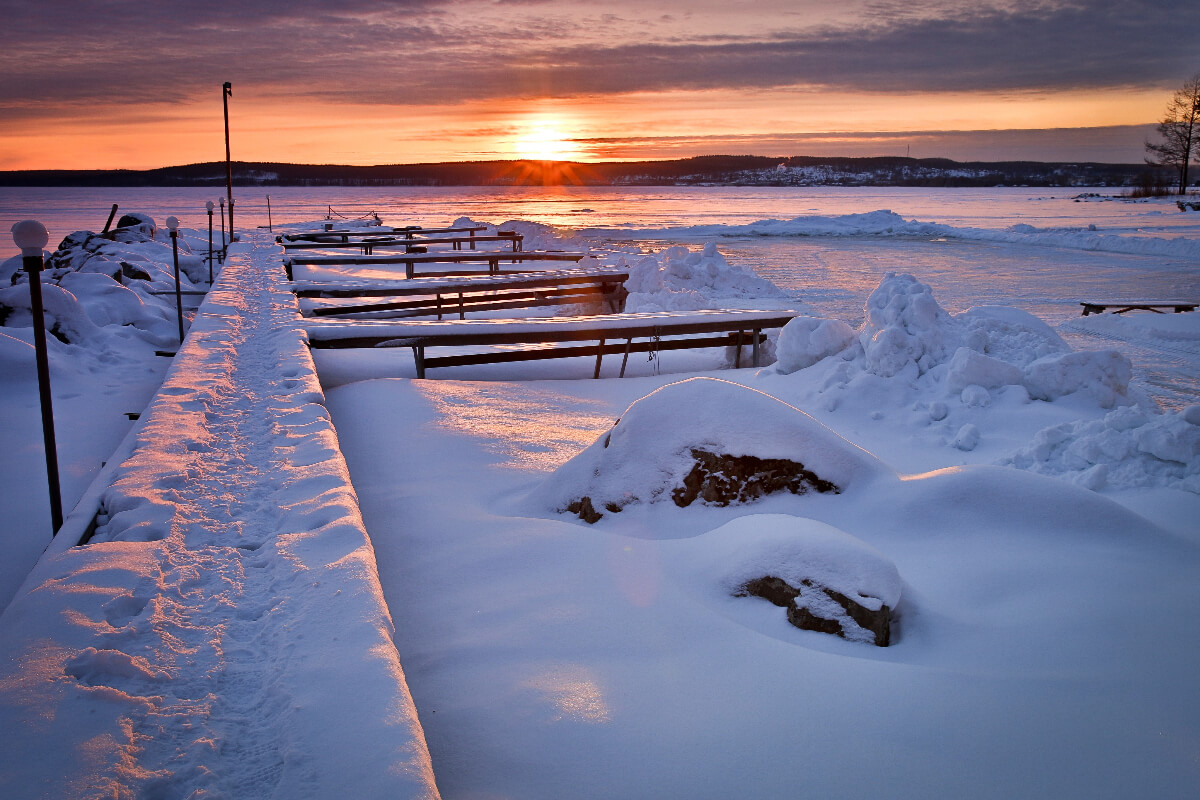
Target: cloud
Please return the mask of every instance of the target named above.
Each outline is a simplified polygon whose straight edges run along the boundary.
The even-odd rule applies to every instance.
[[[32,6],[22,0],[0,0],[8,25],[0,31],[0,108],[14,112],[42,103],[191,101],[194,96],[217,92],[225,79],[262,95],[400,105],[486,98],[598,95],[685,89],[758,89],[796,85],[842,90],[892,92],[992,92],[1140,86],[1171,87],[1196,70],[1195,54],[1200,51],[1200,5],[1192,0],[996,0],[990,3],[848,1],[844,14],[809,25],[804,16],[828,3],[765,3],[741,9],[737,24],[724,29],[702,4],[661,4],[641,14],[635,5],[608,8],[599,17],[589,4],[527,0],[448,2],[444,0],[342,0],[247,0],[243,3],[64,0]]]

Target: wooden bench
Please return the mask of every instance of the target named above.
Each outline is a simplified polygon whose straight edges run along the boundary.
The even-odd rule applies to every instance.
[[[1178,313],[1194,311],[1200,304],[1196,302],[1181,301],[1143,300],[1116,300],[1112,301],[1084,301],[1080,303],[1083,308],[1082,315],[1097,314],[1105,312],[1108,308],[1113,308],[1115,314],[1121,314],[1135,310],[1147,310],[1156,313],[1165,313],[1162,309],[1172,309],[1174,313]]]
[[[706,310],[687,312],[632,313],[586,316],[490,320],[389,322],[381,321],[330,322],[310,320],[304,323],[311,348],[358,348],[409,347],[413,349],[417,378],[424,378],[431,368],[583,356],[596,357],[594,375],[598,379],[603,355],[624,354],[620,374],[623,378],[629,353],[725,346],[736,347],[735,367],[740,367],[742,346],[751,345],[753,366],[758,366],[760,344],[766,340],[762,330],[781,327],[799,313],[793,311]],[[599,342],[593,345],[563,346],[427,357],[426,348],[531,344],[555,344],[564,342]]]
[[[464,320],[466,312],[492,311],[593,301],[603,303],[612,314],[622,311],[628,293],[623,286],[629,273],[611,268],[583,269],[578,268],[514,274],[478,275],[449,279],[419,278],[391,281],[294,281],[288,287],[299,297],[307,299],[417,297],[421,299],[353,304],[324,305],[311,308],[311,316],[338,316],[386,313],[389,318],[437,315],[456,314]]]
[[[557,251],[452,251],[454,252],[375,255],[293,256],[283,259],[289,281],[294,279],[294,266],[381,266],[404,265],[406,278],[413,279],[416,265],[445,264],[485,264],[489,273],[500,273],[499,265],[501,261],[514,264],[529,261],[559,262],[564,261],[578,262],[587,257],[588,253]],[[441,271],[433,273],[438,275],[473,274],[478,273]]]
[[[409,239],[419,235],[433,235],[463,233],[473,236],[478,232],[486,230],[486,226],[468,226],[433,228],[423,228],[419,226],[391,227],[370,226],[359,228],[337,229],[328,228],[325,230],[281,235],[275,238],[278,243],[303,241],[338,243],[348,243],[351,237],[402,236]]]
[[[430,245],[440,245],[451,244],[453,250],[461,250],[464,244],[468,245],[470,250],[475,250],[478,243],[493,242],[505,242],[510,244],[513,251],[522,251],[523,236],[512,231],[501,231],[494,235],[487,235],[463,237],[402,238],[391,237],[365,238],[347,242],[299,241],[286,241],[281,243],[285,251],[312,249],[326,250],[348,248],[357,248],[364,254],[371,254],[375,248],[403,247],[406,252],[425,252],[424,248]]]

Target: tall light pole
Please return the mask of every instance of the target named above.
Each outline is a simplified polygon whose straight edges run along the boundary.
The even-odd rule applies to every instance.
[[[167,216],[166,222],[172,242],[176,299],[177,306],[178,332],[181,345],[185,339],[181,290],[181,285],[177,243],[179,220],[174,216]]]
[[[13,225],[11,229],[14,243],[21,249],[24,269],[29,273],[29,279],[33,324],[47,475],[53,531],[57,533],[63,523],[63,514],[49,373],[47,345],[40,277],[43,266],[43,252],[49,238],[46,228],[37,220],[24,220]]]
[[[224,82],[222,91],[223,97],[224,125],[227,174],[227,194],[229,205],[230,240],[235,240],[233,221],[233,207],[234,203],[232,191],[232,176],[230,151],[229,128],[228,100],[232,92],[231,82]]]
[[[206,203],[206,207],[208,218],[208,267],[210,288],[213,282],[213,270],[212,266],[213,256],[213,243],[212,239],[213,235],[213,216],[214,204],[210,199]]]

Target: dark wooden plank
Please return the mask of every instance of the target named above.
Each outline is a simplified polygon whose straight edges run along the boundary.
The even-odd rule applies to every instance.
[[[462,244],[468,244],[473,251],[477,244],[493,242],[505,242],[511,244],[514,250],[520,251],[523,237],[517,234],[508,235],[491,235],[468,237],[402,238],[389,237],[385,238],[330,242],[314,241],[282,242],[285,251],[312,249],[340,249],[353,248],[363,250],[373,250],[377,248],[402,247],[407,249],[432,245],[450,245],[456,250],[460,250]]]
[[[576,286],[538,290],[462,296],[458,293],[457,303],[454,308],[458,313],[505,310],[542,306],[561,305],[592,301],[609,302],[613,297],[619,284],[608,288],[597,286]],[[310,313],[315,317],[341,317],[381,312],[396,312],[388,317],[400,318],[441,314],[444,307],[443,295],[439,293],[432,299],[381,302],[365,304],[320,306],[312,309]],[[609,308],[616,313],[620,308]]]
[[[375,266],[444,263],[491,263],[498,262],[515,263],[529,261],[580,261],[589,253],[561,251],[452,251],[437,253],[370,255],[288,256],[285,261],[293,266]]]
[[[511,350],[432,357],[425,356],[422,360],[426,370],[437,367],[467,366],[494,363],[506,363],[533,360],[543,360],[572,357],[597,357],[599,348],[595,345],[570,345],[517,351]],[[695,349],[732,346],[734,333],[721,336],[673,340],[664,340],[659,342],[641,341],[605,343],[603,347],[603,355],[618,354],[628,352],[643,353],[652,351]]]
[[[577,268],[534,272],[507,272],[498,274],[462,273],[467,277],[457,280],[449,281],[429,277],[390,281],[294,281],[289,287],[300,298],[377,297],[427,295],[460,291],[479,292],[548,286],[617,282],[622,283],[628,279],[629,273],[609,268],[585,269]]]
[[[408,237],[433,234],[464,233],[471,235],[487,229],[486,226],[466,226],[431,228],[416,226],[392,227],[386,226],[370,226],[359,228],[332,229],[280,235],[275,238],[278,243],[286,241],[318,241],[323,238],[332,241],[347,241],[348,237],[390,236],[397,235]]]
[[[1117,309],[1111,313],[1120,314],[1135,310],[1145,310],[1157,313],[1165,313],[1159,309],[1171,309],[1175,313],[1191,312],[1200,307],[1200,303],[1185,301],[1145,301],[1119,300],[1117,301],[1085,301],[1081,302],[1083,316],[1102,313],[1111,308]]]

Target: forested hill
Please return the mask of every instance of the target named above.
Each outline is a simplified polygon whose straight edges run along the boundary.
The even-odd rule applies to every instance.
[[[916,159],[900,157],[851,158],[728,156],[706,156],[679,160],[593,163],[528,161],[485,161],[366,166],[233,162],[233,176],[236,185],[327,186],[452,186],[572,184],[579,185],[700,185],[713,184],[781,186],[983,186],[1006,185],[1051,186],[1128,186],[1145,180],[1147,165],[1133,164],[1018,162],[957,162],[945,159]],[[143,170],[29,170],[0,172],[0,186],[197,186],[226,184],[226,166],[223,161]]]

